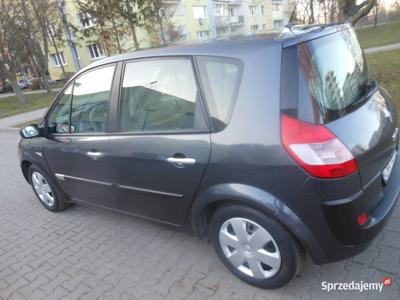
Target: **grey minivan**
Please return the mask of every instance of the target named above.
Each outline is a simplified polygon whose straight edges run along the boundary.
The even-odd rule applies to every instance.
[[[387,93],[369,75],[365,57],[352,28],[347,24],[337,25],[286,28],[283,32],[245,39],[142,51],[106,58],[83,69],[68,82],[47,112],[40,124],[22,128],[19,149],[22,171],[41,203],[50,211],[61,211],[72,203],[84,203],[179,226],[189,225],[198,236],[212,242],[218,255],[229,270],[244,281],[261,288],[276,288],[287,284],[298,272],[306,252],[317,265],[344,259],[365,250],[387,222],[400,192],[400,174],[395,110]]]

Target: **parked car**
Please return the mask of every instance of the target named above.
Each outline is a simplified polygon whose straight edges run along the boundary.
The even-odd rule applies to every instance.
[[[22,128],[19,149],[22,172],[40,201],[49,211],[61,211],[72,203],[83,203],[106,208],[178,226],[190,225],[198,236],[212,242],[218,255],[229,270],[244,281],[262,288],[276,288],[286,285],[299,271],[306,252],[316,264],[323,264],[352,257],[366,249],[387,222],[400,192],[400,172],[398,154],[398,133],[395,110],[388,94],[377,82],[370,80],[365,57],[352,28],[348,24],[291,28],[269,38],[219,42],[200,45],[141,51],[108,58],[88,66],[69,81],[47,112],[42,123]]]
[[[8,80],[7,80],[2,83],[1,81],[0,84],[0,93],[9,92],[13,92],[13,88],[9,82]],[[24,89],[28,88],[29,86],[25,80],[21,80],[17,82],[18,86],[21,90]]]
[[[28,79],[22,79],[18,81],[19,88],[22,89],[29,88],[32,84],[32,82]]]

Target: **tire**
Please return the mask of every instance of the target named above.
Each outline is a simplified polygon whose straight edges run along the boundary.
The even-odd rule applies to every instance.
[[[49,210],[54,212],[58,212],[63,210],[70,206],[70,204],[64,201],[62,197],[53,183],[49,178],[49,177],[42,169],[35,165],[31,165],[28,171],[29,181],[35,194],[37,198],[44,207]]]
[[[273,218],[247,206],[239,205],[226,205],[219,208],[212,217],[210,224],[210,237],[217,254],[228,269],[239,278],[252,285],[260,288],[269,289],[280,288],[288,283],[296,276],[302,265],[304,258],[304,252],[298,242],[282,224]]]

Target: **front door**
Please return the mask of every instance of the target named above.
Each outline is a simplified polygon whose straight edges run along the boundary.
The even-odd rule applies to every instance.
[[[107,132],[108,115],[115,65],[110,65],[86,72],[73,81],[65,90],[53,107],[47,119],[48,127],[53,130],[44,143],[43,152],[50,169],[64,192],[74,201],[80,201],[115,209],[122,209],[112,185],[114,178],[108,171],[111,162],[109,154],[113,151],[108,142],[109,136]]]

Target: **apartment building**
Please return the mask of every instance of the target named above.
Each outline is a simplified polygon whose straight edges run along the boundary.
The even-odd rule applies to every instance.
[[[171,17],[171,23],[175,32],[180,36],[176,42],[183,43],[189,43],[223,38],[232,35],[244,35],[261,33],[270,29],[284,26],[287,22],[287,18],[284,12],[290,0],[165,0],[165,5],[163,13]],[[63,79],[62,68],[68,73],[74,73],[83,67],[96,60],[103,58],[107,55],[104,45],[98,42],[95,34],[88,37],[82,38],[84,32],[98,26],[95,16],[81,14],[75,0],[66,0],[63,13],[70,23],[81,32],[80,39],[76,38],[76,34],[64,27],[68,42],[58,46],[58,56],[55,48],[51,50],[49,66],[49,72],[53,79]],[[138,28],[137,33],[140,48],[147,48],[151,46],[148,33],[142,28]],[[120,41],[128,51],[134,50],[133,43],[130,36],[123,36]]]

